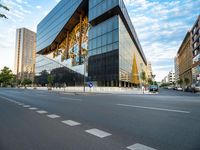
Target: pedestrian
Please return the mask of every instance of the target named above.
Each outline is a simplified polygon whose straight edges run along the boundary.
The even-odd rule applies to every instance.
[[[142,91],[144,95],[145,88],[142,84]]]

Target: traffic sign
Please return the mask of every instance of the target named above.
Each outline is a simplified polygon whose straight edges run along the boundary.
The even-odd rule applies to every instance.
[[[93,83],[91,82],[87,85],[91,88],[93,87]]]

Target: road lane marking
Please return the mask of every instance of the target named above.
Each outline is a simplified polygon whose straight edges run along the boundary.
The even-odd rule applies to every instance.
[[[55,119],[55,118],[59,118],[60,116],[53,114],[49,115],[46,115],[50,118]]]
[[[65,97],[61,97],[61,99],[73,101],[82,101],[82,99],[78,99]]]
[[[41,96],[44,97],[49,95],[39,94],[34,94],[37,96]]]
[[[45,114],[49,112],[42,110],[38,111],[37,112],[37,113],[41,114]]]
[[[29,105],[23,105],[23,107],[28,108],[31,106]]]
[[[25,104],[21,103],[18,103],[18,105],[20,105],[21,106]]]
[[[109,133],[98,129],[93,128],[95,129],[91,129],[84,131],[95,136],[100,137],[98,138],[102,138],[113,135]]]
[[[155,149],[150,147],[137,143],[133,145],[127,147],[127,149],[132,150],[157,150]]]
[[[80,123],[70,120],[65,120],[67,121],[63,121],[61,122],[70,126],[75,126],[80,125]]]
[[[183,113],[187,113],[187,114],[191,112],[187,111],[179,110],[167,109],[163,108],[151,107],[140,106],[134,105],[120,104],[116,104],[119,106],[129,107],[138,108],[146,109],[153,110],[166,111],[170,112]]]
[[[32,107],[28,109],[32,110],[37,110],[39,108]]]
[[[5,99],[10,102],[13,102],[14,100],[8,98],[3,96],[0,96],[1,98]]]

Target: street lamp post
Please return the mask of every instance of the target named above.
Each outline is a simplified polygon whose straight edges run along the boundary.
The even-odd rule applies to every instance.
[[[154,91],[154,85],[155,79],[154,79],[156,75],[152,75],[153,81],[153,93]]]
[[[88,55],[86,58],[85,56],[84,65],[84,81],[83,86],[84,86],[83,90],[84,94],[86,92],[86,88],[85,84],[86,80],[85,75],[86,77],[86,67],[88,59]]]

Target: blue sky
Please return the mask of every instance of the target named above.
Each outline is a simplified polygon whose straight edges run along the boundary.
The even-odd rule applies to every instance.
[[[142,46],[148,60],[152,62],[153,71],[156,75],[156,79],[160,81],[169,71],[173,69],[174,65],[173,63],[175,55],[186,33],[192,26],[200,13],[200,0],[124,0],[128,9],[129,14],[136,29],[137,34]],[[22,27],[26,27],[34,31],[36,31],[37,24],[41,21],[44,16],[57,4],[59,0],[0,0],[4,3],[12,10],[7,13],[9,20],[0,20],[0,70],[3,66],[7,66],[13,69],[14,67],[15,41],[15,36],[16,28]]]

